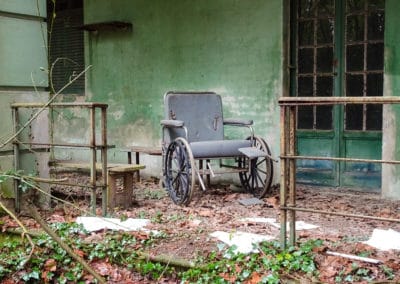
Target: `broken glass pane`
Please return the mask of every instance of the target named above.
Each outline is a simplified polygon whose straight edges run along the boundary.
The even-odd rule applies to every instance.
[[[313,45],[314,43],[314,23],[311,19],[311,21],[303,21],[299,22],[299,32],[298,30],[299,36],[299,47],[305,46],[308,45]]]
[[[382,11],[375,11],[377,12],[372,12],[368,17],[368,39],[371,40],[383,40],[384,38],[385,21],[384,12]]]
[[[298,50],[298,73],[302,74],[307,73],[313,73],[314,57],[313,53],[314,49],[312,48],[304,48]]]
[[[329,19],[322,19],[318,21],[317,34],[317,43],[320,44],[332,43],[333,41],[334,24],[333,20]]]
[[[346,77],[346,96],[350,97],[351,96],[363,96],[364,83],[363,76],[364,75],[355,75],[347,74]]]
[[[324,47],[322,48],[317,48],[317,72],[332,72],[333,66],[333,48],[331,47]]]
[[[348,45],[346,49],[346,68],[347,72],[354,71],[363,71],[364,69],[364,46],[361,44],[357,45]]]
[[[348,42],[352,42],[363,41],[364,39],[364,15],[355,15],[353,16],[347,16],[346,27],[346,38]]]
[[[368,70],[383,70],[384,52],[384,44],[382,43],[369,43],[367,47],[367,66]]]
[[[318,0],[300,0],[298,8],[299,8],[298,13],[299,17],[302,18],[307,18],[312,17],[315,15],[316,7]]]

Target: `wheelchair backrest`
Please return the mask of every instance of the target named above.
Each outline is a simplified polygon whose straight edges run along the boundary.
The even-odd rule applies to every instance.
[[[183,120],[188,132],[188,142],[206,141],[223,140],[224,135],[223,122],[222,101],[220,95],[213,92],[169,92],[165,94],[164,101],[165,119]],[[172,140],[178,137],[186,137],[183,129],[170,128],[167,132],[166,139]]]

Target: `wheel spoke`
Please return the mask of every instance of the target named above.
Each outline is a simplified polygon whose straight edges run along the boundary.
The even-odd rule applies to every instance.
[[[244,188],[259,198],[264,196],[269,190],[272,179],[273,171],[273,167],[271,159],[267,157],[260,157],[255,160],[251,160],[244,158],[238,159],[238,166],[244,169],[245,168],[249,169],[249,171],[239,173],[240,180]],[[266,153],[270,154],[271,153],[268,146],[264,140],[260,137],[256,137],[253,141],[253,147]]]
[[[262,178],[257,170],[256,173],[256,179],[260,181],[263,188],[265,185],[265,179],[263,179],[263,176]],[[258,181],[257,184],[258,186]]]
[[[266,161],[265,157],[264,159],[260,159],[260,160],[261,161],[257,162],[256,167],[257,167],[262,164],[266,162]]]
[[[267,171],[263,169],[257,168],[257,171],[260,173],[264,173],[262,174],[266,175],[269,173]]]

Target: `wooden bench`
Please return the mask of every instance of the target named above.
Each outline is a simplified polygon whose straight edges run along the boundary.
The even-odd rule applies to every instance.
[[[121,149],[122,152],[126,152],[127,156],[128,164],[133,164],[132,161],[132,153],[136,154],[135,155],[135,164],[138,165],[140,164],[140,154],[144,153],[145,154],[156,156],[160,156],[162,155],[162,151],[161,147],[155,147],[137,146],[133,146],[125,149]],[[136,178],[139,183],[140,180],[140,173],[138,170]]]
[[[144,165],[136,164],[117,164],[111,163],[107,165],[107,193],[106,200],[108,207],[112,210],[116,207],[122,207],[126,209],[132,205],[133,191],[133,176],[139,173],[139,170],[146,168]],[[88,163],[78,163],[64,162],[54,161],[48,164],[52,166],[57,167],[57,169],[90,172],[92,166]],[[96,163],[96,172],[102,172],[102,163]],[[118,186],[117,182],[118,178],[122,180],[122,190],[118,191]],[[104,196],[103,199],[104,202]]]

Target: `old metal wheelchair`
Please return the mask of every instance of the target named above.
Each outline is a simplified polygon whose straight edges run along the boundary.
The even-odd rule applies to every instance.
[[[162,130],[162,148],[164,185],[173,202],[180,205],[186,205],[190,202],[197,177],[202,189],[206,190],[202,176],[214,176],[217,172],[211,167],[210,160],[220,160],[219,169],[224,169],[218,173],[238,173],[243,188],[258,198],[262,198],[269,192],[273,175],[273,161],[270,150],[265,140],[253,134],[252,120],[234,119],[224,119],[222,109],[222,101],[220,95],[212,92],[167,92],[164,97],[165,120],[161,120]],[[250,133],[247,138],[228,140],[224,139],[224,126],[248,127]],[[203,170],[203,161],[206,161],[206,168]],[[224,164],[223,160],[231,161]]]

